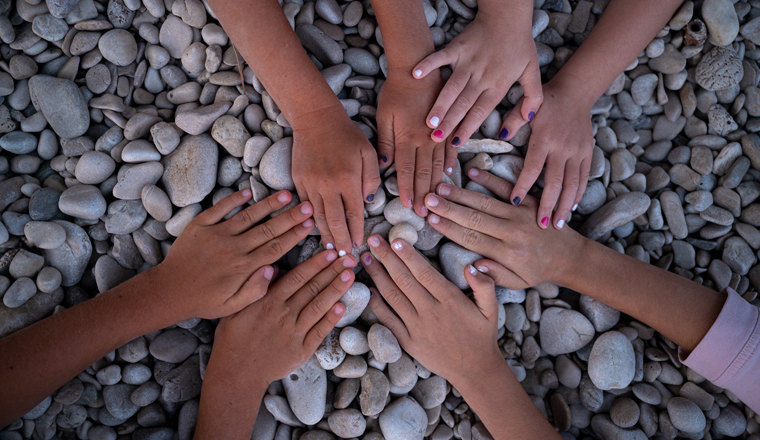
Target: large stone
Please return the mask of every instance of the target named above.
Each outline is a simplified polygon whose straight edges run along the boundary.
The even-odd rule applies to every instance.
[[[259,168],[263,182],[272,189],[294,191],[296,188],[292,176],[292,160],[293,138],[287,137],[276,142],[270,147],[266,151],[260,161]]]
[[[290,408],[298,419],[306,425],[314,425],[322,419],[325,411],[325,402],[327,390],[327,373],[313,355],[306,363],[285,377],[282,381]]]
[[[164,171],[162,182],[174,206],[183,207],[202,201],[214,188],[216,180],[218,157],[218,148],[216,142],[207,134],[197,136],[186,136],[174,152],[163,159]]]
[[[385,440],[421,440],[424,438],[428,420],[425,410],[417,403],[409,397],[401,397],[388,405],[380,415],[379,422],[382,433]]]
[[[601,335],[595,342],[590,354],[588,364],[588,373],[595,386],[601,390],[620,389],[627,387],[634,378],[636,363],[633,347],[629,339],[620,332],[611,331]]]
[[[73,81],[44,75],[34,75],[28,82],[30,96],[35,109],[41,112],[57,135],[65,139],[72,139],[83,135],[88,129],[90,122],[90,116],[87,104],[79,89]]]
[[[638,217],[646,212],[651,202],[650,198],[646,194],[639,192],[630,192],[619,196],[592,214],[585,222],[580,230],[581,233],[594,241],[613,229],[624,225]]]
[[[48,249],[43,252],[47,263],[61,272],[62,278],[62,285],[67,287],[72,286],[78,283],[84,273],[92,253],[92,244],[88,235],[82,228],[72,223],[61,220],[54,220],[53,222],[63,227],[66,233],[66,240],[60,247],[53,249]]]
[[[579,312],[556,307],[550,307],[543,312],[540,320],[539,329],[539,333],[541,348],[549,354],[553,356],[574,352],[582,348],[591,341],[595,333],[594,327],[588,319]]]

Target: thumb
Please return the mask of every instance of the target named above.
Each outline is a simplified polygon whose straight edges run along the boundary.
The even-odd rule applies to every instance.
[[[484,317],[495,323],[498,319],[498,303],[496,298],[494,282],[492,279],[476,269],[474,265],[467,265],[464,270],[465,279],[472,288],[476,306],[479,308]]]
[[[362,148],[361,152],[362,160],[362,194],[364,201],[371,202],[381,182],[379,174],[379,168],[377,160],[377,157],[369,146],[366,148]]]
[[[378,134],[377,147],[377,153],[379,160],[379,165],[383,167],[390,166],[394,159],[395,143],[392,119],[393,118],[378,116],[377,123]]]
[[[525,97],[522,97],[510,111],[505,118],[498,136],[501,140],[506,141],[510,140],[517,134],[521,127],[527,123],[527,119],[523,119],[522,112],[523,106],[525,101]]]
[[[482,259],[477,261],[474,263],[478,271],[486,274],[494,281],[497,286],[500,286],[515,290],[528,288],[532,286],[511,270],[500,264],[494,261],[486,259]]]
[[[518,80],[523,87],[524,91],[524,96],[521,108],[521,115],[524,122],[530,122],[541,105],[543,101],[543,95],[540,70],[538,64],[537,55],[534,53],[533,59],[531,60],[523,74]]]
[[[235,312],[240,310],[264,297],[267,292],[270,283],[274,276],[275,271],[273,267],[268,265],[260,268],[254,272],[230,300],[231,305],[236,309]]]

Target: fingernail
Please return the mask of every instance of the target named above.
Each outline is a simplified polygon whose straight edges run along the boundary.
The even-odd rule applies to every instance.
[[[519,206],[522,200],[520,197],[515,197],[512,201],[515,206]]]
[[[374,200],[375,196],[375,194],[372,194],[368,195],[366,199],[368,202],[372,202]]]
[[[302,205],[300,211],[304,214],[311,214],[312,212],[312,208],[310,204],[308,203],[306,203]]]
[[[505,128],[502,128],[499,134],[499,138],[504,139],[506,139],[509,135],[509,130]]]
[[[306,219],[302,224],[304,228],[312,228],[314,224],[312,219]]]
[[[429,223],[434,224],[438,224],[440,220],[440,218],[438,215],[434,214],[431,213],[428,217],[428,219]]]
[[[443,137],[443,133],[442,130],[436,130],[433,134],[434,137],[441,139]]]
[[[353,248],[357,248],[358,247],[357,243],[353,242],[353,244],[352,242]]]
[[[364,259],[364,264],[367,265],[371,264],[371,256],[368,254],[367,254]]]
[[[423,74],[422,70],[418,69],[414,71],[414,76],[418,78]]]
[[[421,207],[420,211],[422,215],[422,216],[426,216],[428,213],[428,209],[423,206],[424,207]]]
[[[541,221],[541,225],[545,227],[548,226],[548,221],[549,221],[548,217],[543,217]]]
[[[341,273],[341,277],[340,277],[343,282],[345,282],[349,280],[350,278],[350,273],[347,271],[345,271]]]
[[[347,254],[345,250],[340,250],[338,254],[339,254],[340,257],[345,256]]]
[[[343,261],[343,263],[344,267],[349,268],[353,268],[355,265],[353,258],[349,258],[351,257],[347,258]]]
[[[383,155],[381,157],[381,161],[385,163],[386,162],[388,161],[387,156]]]
[[[373,236],[368,239],[368,244],[373,247],[375,247],[379,245],[379,239],[375,236]]]
[[[334,249],[334,245],[331,243],[327,243],[325,246],[326,249],[330,250]]]
[[[558,229],[562,229],[565,223],[566,222],[562,219],[557,222],[557,227]]]
[[[578,206],[578,204],[575,204],[572,208],[573,213],[575,210],[576,212],[576,210]]]
[[[434,127],[436,127],[439,125],[440,121],[440,120],[437,116],[433,116],[430,120],[430,124]],[[440,130],[439,129],[436,133],[440,132]]]
[[[450,189],[449,185],[445,184],[440,184],[438,190],[438,194],[442,196],[446,196],[450,195]]]
[[[345,309],[343,305],[340,303],[338,303],[333,306],[333,313],[337,315],[338,315],[342,314]]]
[[[471,177],[475,177],[479,175],[479,170],[475,168],[471,168],[473,169],[470,169],[469,173],[468,173]]]
[[[434,207],[438,205],[439,203],[439,201],[437,197],[433,195],[431,195],[428,197],[427,204],[429,206]]]
[[[413,200],[411,199],[407,199],[407,204],[411,207],[413,204]]]
[[[446,169],[446,173],[449,175],[453,172],[453,168],[450,167]]]
[[[242,191],[242,196],[246,197],[246,198],[251,196],[251,190],[247,189]]]
[[[400,251],[403,247],[403,243],[402,245],[403,240],[396,240],[392,245],[392,246],[395,250]]]
[[[475,275],[477,273],[477,269],[472,265],[468,265],[467,268],[469,272],[473,275]]]
[[[528,120],[531,121],[532,121],[533,117],[535,116],[535,112],[533,111],[531,111],[528,116]]]
[[[328,262],[332,262],[336,260],[337,258],[337,253],[333,252],[328,252],[327,256],[327,260]]]
[[[460,138],[457,136],[455,136],[452,140],[452,145],[455,146],[459,146],[460,142]]]
[[[277,196],[277,200],[281,202],[286,202],[289,200],[290,194],[287,192],[282,192]]]
[[[479,266],[478,265],[477,270],[482,273],[487,273],[488,271],[488,267],[484,266]]]
[[[274,269],[270,266],[268,266],[264,268],[264,272],[263,274],[265,278],[266,279],[271,281],[271,278],[272,280],[274,273]]]

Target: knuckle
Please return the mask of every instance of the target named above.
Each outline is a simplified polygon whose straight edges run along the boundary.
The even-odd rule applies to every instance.
[[[455,101],[454,105],[458,107],[462,110],[468,110],[472,106],[472,102],[471,101],[467,96],[461,95],[455,100]]]
[[[480,212],[476,211],[472,211],[469,215],[468,221],[467,223],[470,228],[478,228],[482,225],[484,220],[483,216]]]
[[[416,169],[416,177],[420,180],[428,180],[431,178],[432,174],[432,169],[426,166],[422,166]]]
[[[406,162],[402,164],[397,163],[397,173],[404,176],[410,176],[414,175],[415,171],[415,168],[414,163]]]
[[[329,333],[328,329],[324,326],[320,325],[315,328],[315,335],[318,340],[321,341],[325,339]]]
[[[363,212],[361,215],[355,211],[351,210],[350,211],[346,211],[345,215],[346,219],[350,222],[356,220],[360,218],[363,218]]]
[[[311,302],[309,307],[310,307],[311,312],[317,315],[323,313],[325,303],[324,299],[319,296],[316,296]]]
[[[418,279],[423,285],[434,281],[435,277],[434,269],[430,267],[426,267],[426,268],[421,270],[418,274]]]
[[[488,115],[483,107],[479,106],[474,106],[476,107],[471,108],[469,113],[471,117],[475,119],[477,121],[481,121],[485,120]]]
[[[398,276],[396,282],[397,286],[402,290],[404,290],[408,289],[412,287],[414,282],[413,277],[409,274],[404,273]]]
[[[458,94],[463,90],[464,84],[457,80],[452,78],[450,78],[447,82],[445,88],[447,93],[454,94]]]
[[[480,240],[480,234],[472,229],[467,228],[464,232],[462,239],[465,247],[471,247],[477,245]]]
[[[241,223],[246,224],[250,224],[254,222],[254,219],[252,215],[251,210],[248,209],[242,210],[239,215],[239,219]]]
[[[263,223],[265,224],[260,225],[259,230],[261,234],[265,236],[267,240],[272,240],[277,237],[276,233],[273,227],[268,223]]]
[[[387,303],[393,308],[397,308],[401,304],[402,298],[403,293],[399,289],[394,287],[388,291],[383,295]]]
[[[494,207],[495,206],[494,199],[485,195],[481,195],[479,196],[479,200],[478,207],[479,205],[479,210],[485,212],[491,212],[491,211]]]
[[[293,271],[289,272],[291,279],[291,281],[294,285],[299,286],[304,285],[307,281],[307,279],[304,273],[300,270],[291,270]]]
[[[278,256],[284,254],[284,246],[280,239],[275,239],[270,242],[269,247],[269,253]]]

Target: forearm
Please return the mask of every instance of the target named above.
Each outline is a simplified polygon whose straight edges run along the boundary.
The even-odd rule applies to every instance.
[[[467,403],[483,422],[495,440],[559,439],[558,434],[541,413],[525,392],[503,359],[497,366],[488,373],[480,374],[470,374],[468,378],[455,385]]]
[[[411,69],[424,58],[435,50],[433,41],[426,20],[423,7],[421,1],[397,0],[372,0],[371,2],[380,28],[389,70],[399,70],[406,73],[411,79]]]
[[[310,117],[327,113],[347,117],[340,102],[310,59],[290,25],[276,0],[216,0],[208,1],[237,49],[252,68],[261,82],[274,99],[290,124],[296,130],[313,124]]]
[[[139,336],[173,324],[182,319],[172,322],[173,305],[155,292],[163,287],[156,284],[156,270],[152,269],[137,276],[115,288],[81,304],[38,322],[0,340],[0,388],[3,392],[3,397],[0,401],[0,428],[7,425],[30,410],[45,398],[103,356]]]
[[[615,251],[591,240],[583,239],[582,244],[576,255],[582,258],[570,259],[569,266],[560,276],[560,284],[598,300],[650,326],[686,350],[692,351],[702,339],[717,318],[725,301],[725,296],[713,290],[661,269]]]
[[[631,64],[665,25],[682,2],[681,0],[612,0],[605,10],[601,18],[585,41],[560,70],[554,78],[566,86],[567,90],[577,90],[576,94],[581,103],[590,109],[593,104],[609,87],[625,68]]]

